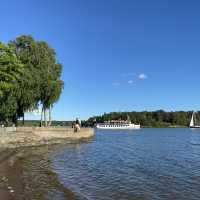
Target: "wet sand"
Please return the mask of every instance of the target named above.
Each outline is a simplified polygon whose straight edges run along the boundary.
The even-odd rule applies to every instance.
[[[57,199],[63,199],[74,200],[75,196],[73,192],[67,188],[62,185],[59,181],[56,173],[51,170],[51,166],[50,155],[58,149],[60,148],[57,144],[52,146],[33,147],[14,149],[10,149],[1,151],[0,156],[0,199],[5,200],[34,200]]]

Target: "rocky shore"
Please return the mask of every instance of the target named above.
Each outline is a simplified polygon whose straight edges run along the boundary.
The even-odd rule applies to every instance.
[[[30,147],[28,146],[39,146],[47,144],[51,144],[68,143],[74,142],[87,139],[93,137],[94,133],[93,129],[89,128],[81,128],[81,130],[77,132],[74,132],[72,128],[64,127],[17,127],[15,131],[9,131],[3,134],[0,134],[0,147],[4,149],[5,148]]]

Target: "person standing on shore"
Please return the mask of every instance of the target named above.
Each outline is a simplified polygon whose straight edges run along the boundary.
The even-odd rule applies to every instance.
[[[81,123],[79,119],[77,117],[75,123],[74,128],[74,132],[76,132],[80,131]]]

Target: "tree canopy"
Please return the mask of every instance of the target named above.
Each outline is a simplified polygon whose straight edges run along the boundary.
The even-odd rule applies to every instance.
[[[41,119],[41,124],[43,120],[43,114],[45,121],[45,125],[48,125],[47,120],[47,110],[49,110],[49,125],[51,120],[51,110],[54,104],[59,98],[63,88],[64,84],[62,80],[61,81],[62,65],[56,61],[56,54],[54,49],[50,47],[48,43],[44,41],[39,41],[35,40],[32,36],[22,35],[11,41],[6,45],[0,42],[0,99],[1,103],[0,110],[0,120],[2,123],[9,122],[16,123],[18,118],[23,117],[24,119],[24,113],[31,110],[38,109],[39,106],[42,106]]]
[[[16,81],[20,79],[20,75],[21,75],[23,70],[23,66],[20,61],[21,60],[18,60],[13,50],[6,45],[0,42],[0,95],[2,96],[6,92],[10,91],[10,89],[14,87],[16,83]]]

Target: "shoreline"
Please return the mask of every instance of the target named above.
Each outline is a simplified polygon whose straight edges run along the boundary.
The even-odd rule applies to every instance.
[[[187,126],[167,126],[161,127],[163,126],[159,127],[155,127],[147,126],[143,126],[140,128],[156,128],[154,129],[159,128],[190,128]]]
[[[65,146],[59,145],[43,146],[23,147],[16,149],[8,149],[0,153],[0,199],[7,200],[35,199],[36,200],[49,199],[53,195],[57,196],[58,195],[65,199],[69,199],[74,200],[76,199],[75,195],[72,190],[63,185],[60,181],[58,175],[54,171],[51,165],[52,162],[50,157],[57,151]],[[49,192],[54,191],[54,194]]]
[[[56,127],[17,127],[15,131],[8,132],[0,135],[0,199],[9,200],[34,199],[43,199],[50,195],[47,189],[51,188],[67,199],[75,200],[75,194],[70,189],[66,187],[60,182],[57,174],[51,168],[51,161],[49,157],[52,153],[62,148],[66,145],[77,143],[78,146],[80,143],[90,141],[94,135],[94,130],[89,128],[83,128],[78,132],[74,133],[72,128],[65,127],[60,128]]]

